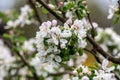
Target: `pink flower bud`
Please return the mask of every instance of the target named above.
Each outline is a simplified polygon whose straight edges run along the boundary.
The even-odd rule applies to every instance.
[[[87,76],[83,76],[81,80],[89,80],[89,78]]]
[[[64,3],[63,2],[59,2],[58,5],[60,8]]]
[[[87,5],[87,1],[85,0],[86,1],[82,1],[82,4],[86,6]]]
[[[52,20],[52,26],[56,26],[57,24],[57,20]]]
[[[55,6],[51,4],[48,4],[48,7],[52,9],[55,9]]]
[[[72,24],[72,19],[71,18],[67,20],[66,23],[68,24]]]

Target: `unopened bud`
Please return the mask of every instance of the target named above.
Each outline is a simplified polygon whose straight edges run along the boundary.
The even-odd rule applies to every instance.
[[[52,9],[55,9],[55,6],[51,4],[48,4],[48,7]]]
[[[52,26],[56,26],[57,25],[57,21],[56,20],[52,20]]]
[[[81,2],[83,3],[82,4],[86,6],[87,5],[87,1],[85,0]]]
[[[63,2],[59,2],[58,5],[60,8],[64,3]]]
[[[67,20],[66,23],[68,24],[72,24],[72,19],[71,18]]]

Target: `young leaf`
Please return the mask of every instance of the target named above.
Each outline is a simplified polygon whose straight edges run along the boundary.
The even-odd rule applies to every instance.
[[[46,8],[43,7],[41,8],[43,13],[46,14],[50,13],[49,12]]]

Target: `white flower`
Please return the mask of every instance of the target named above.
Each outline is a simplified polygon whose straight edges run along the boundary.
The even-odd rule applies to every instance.
[[[57,24],[57,20],[52,20],[52,26],[56,26]]]
[[[52,34],[53,43],[56,45],[58,45],[59,42],[56,35],[54,34]]]
[[[55,56],[55,60],[58,62],[61,62],[62,60],[60,56]]]
[[[118,65],[117,68],[120,72],[120,65]]]
[[[109,61],[106,59],[104,59],[102,63],[102,68],[105,70],[106,69],[108,64],[109,64]]]
[[[60,39],[60,44],[61,48],[65,48],[66,47],[66,43],[69,42],[65,39]]]
[[[88,80],[90,79],[86,76],[84,76],[80,79],[83,80]]]
[[[85,63],[88,57],[87,54],[83,53],[83,55],[81,56],[77,56],[76,65],[82,64]]]
[[[7,29],[8,29],[12,27],[17,27],[15,26],[13,21],[8,21],[7,24],[8,25],[4,27]]]
[[[96,76],[92,78],[94,79],[92,80],[116,80],[113,73],[106,73],[103,71],[98,71],[100,72],[95,71]]]
[[[117,12],[119,10],[118,7],[118,3],[114,4],[111,4],[109,7],[109,14],[107,18],[110,19],[114,16],[115,12]],[[111,3],[116,3],[113,1],[111,1]]]
[[[25,6],[21,8],[21,12],[25,13],[23,12],[30,12],[28,13],[32,12],[32,10],[29,5],[25,5]]]
[[[32,16],[32,10],[29,5],[25,5],[25,6],[21,8],[21,10],[20,14],[16,20],[14,21],[9,21],[7,22],[7,26],[5,26],[6,29],[13,28],[17,28],[18,26],[23,27],[27,24],[28,25],[32,24],[32,23],[36,21],[34,19],[30,19],[28,18]]]
[[[81,67],[82,71],[81,73],[88,73],[89,71],[87,66],[80,65],[75,69],[80,69]]]
[[[79,80],[79,77],[73,77],[72,80]]]
[[[95,22],[92,23],[92,24],[94,28],[97,28],[98,26],[99,25]]]
[[[33,38],[29,39],[28,41],[26,40],[23,45],[22,48],[23,46],[23,51],[30,53],[33,53],[35,50],[34,43],[35,45],[35,39]]]
[[[67,20],[66,23],[71,25],[72,23],[72,19],[71,18]]]
[[[72,36],[72,34],[70,30],[65,30],[59,35],[63,38],[67,38]]]
[[[8,69],[9,71],[10,66],[12,66],[14,61],[15,61],[15,59],[12,55],[9,48],[6,46],[5,45],[3,41],[3,40],[0,39],[0,80],[4,80],[4,78],[8,73]]]
[[[69,12],[66,12],[65,16],[68,18],[72,18],[73,16],[71,11],[67,11]]]

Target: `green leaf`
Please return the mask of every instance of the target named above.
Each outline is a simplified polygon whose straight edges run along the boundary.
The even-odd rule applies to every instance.
[[[39,80],[45,80],[43,76],[39,76]]]
[[[113,72],[115,73],[115,74],[119,79],[120,80],[120,71],[118,70],[117,70]]]
[[[84,55],[83,54],[83,50],[80,48],[77,50],[80,56]]]
[[[2,12],[0,12],[0,18],[4,20],[3,21],[7,22],[8,20],[9,22],[9,19],[6,14],[5,14]]]
[[[81,67],[76,71],[79,73],[81,73],[83,70]]]
[[[75,50],[74,49],[70,49],[69,52],[70,56],[71,55],[75,54]]]
[[[26,37],[22,36],[18,36],[20,37],[15,38],[15,42],[21,42],[21,43],[25,41],[26,39]]]
[[[98,34],[97,30],[94,30],[94,36],[97,36]]]
[[[78,40],[78,39],[77,35],[73,34],[70,39],[70,46],[74,46],[74,45]]]
[[[88,67],[93,70],[98,70],[96,67],[90,66]]]
[[[67,49],[62,49],[60,55],[61,56],[63,61],[68,61],[69,59],[69,50]]]
[[[114,24],[117,24],[118,23],[120,18],[119,17],[115,17],[114,20]]]
[[[43,7],[41,8],[43,13],[46,14],[50,13],[49,12],[46,8]]]
[[[65,13],[66,12],[74,7],[75,3],[74,5],[74,2],[69,2],[69,3],[63,6],[62,9]]]
[[[21,50],[22,52],[23,48],[19,46],[18,46],[14,49],[16,49],[16,51],[20,52]]]
[[[8,34],[3,34],[3,36],[4,38],[12,40],[13,38],[14,37]]]
[[[48,38],[44,38],[43,42],[45,46],[48,46],[48,41],[47,43]]]
[[[16,10],[12,10],[11,15],[12,13],[12,20],[16,20],[17,19],[19,15],[17,11]]]
[[[78,19],[82,19],[85,15],[85,13],[83,13],[83,9],[79,8],[78,8],[76,12],[78,17]]]
[[[99,63],[97,62],[94,63],[95,67],[99,67]]]

